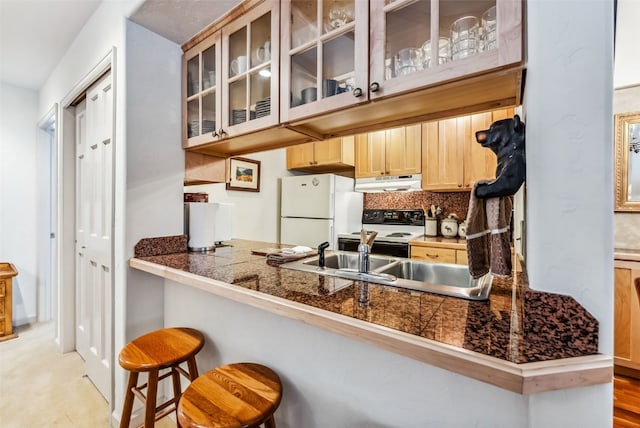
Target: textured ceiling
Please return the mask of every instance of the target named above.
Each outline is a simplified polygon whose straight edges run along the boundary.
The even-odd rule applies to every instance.
[[[129,18],[134,22],[176,43],[181,45],[221,16],[241,2],[241,0],[146,0]]]

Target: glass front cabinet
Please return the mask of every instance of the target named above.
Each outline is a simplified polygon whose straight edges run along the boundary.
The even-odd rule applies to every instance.
[[[186,86],[183,90],[186,95],[185,149],[274,126],[279,123],[279,1],[267,0],[228,24],[202,42],[185,52],[184,61]]]
[[[520,0],[370,0],[370,34],[371,38],[370,79],[370,98],[374,99],[475,74],[520,62],[522,58],[522,4]]]
[[[368,2],[361,0],[282,0],[282,64],[281,91],[282,121],[287,122],[354,105],[368,100],[367,84],[368,80]]]

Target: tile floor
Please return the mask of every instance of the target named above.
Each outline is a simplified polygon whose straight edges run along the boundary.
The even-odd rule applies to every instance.
[[[110,427],[110,417],[108,404],[89,380],[84,375],[84,360],[75,352],[62,354],[57,352],[54,341],[54,327],[53,322],[20,327],[15,330],[20,337],[0,343],[0,427],[7,428],[61,427],[105,428]],[[164,418],[155,426],[164,427],[175,427],[175,423],[168,418]]]

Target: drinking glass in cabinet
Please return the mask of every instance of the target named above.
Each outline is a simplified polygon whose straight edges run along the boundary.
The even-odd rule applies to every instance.
[[[474,16],[466,16],[456,20],[451,26],[452,57],[454,60],[464,58],[476,53],[478,51],[479,31],[479,27],[478,18]]]
[[[423,68],[422,51],[421,47],[425,40],[431,39],[431,0],[419,0],[414,2],[401,2],[389,3],[385,8],[385,59],[386,57],[384,74],[386,78],[397,77],[413,73]]]
[[[438,58],[437,62],[431,63],[431,40],[427,40],[422,46],[422,50],[423,62],[422,64],[424,69],[428,68],[435,64],[440,65],[447,63],[451,60],[451,47],[450,40],[445,37],[440,37],[438,40]]]
[[[394,56],[395,72],[395,76],[402,76],[410,74],[422,69],[422,54],[420,49],[412,48],[403,48]]]
[[[323,5],[323,32],[326,33],[332,31],[341,27],[348,23],[353,21],[354,17],[354,11],[355,9],[353,0],[335,0],[333,1],[325,1]]]
[[[193,99],[187,102],[187,119],[188,117],[187,126],[187,134],[188,138],[196,137],[200,135],[200,118],[199,99]]]
[[[317,38],[318,34],[317,16],[318,16],[318,0],[292,0],[291,5],[291,47],[294,48],[301,46]]]
[[[496,35],[497,31],[497,21],[496,8],[497,7],[493,6],[484,12],[481,19],[482,23],[482,29],[481,50],[489,50],[497,48],[497,39]]]

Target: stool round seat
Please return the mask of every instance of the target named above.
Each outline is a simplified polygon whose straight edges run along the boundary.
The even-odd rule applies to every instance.
[[[178,405],[177,415],[179,423],[182,428],[231,428],[256,427],[263,423],[268,428],[275,428],[275,423],[273,415],[280,403],[282,395],[282,386],[279,376],[271,369],[263,365],[245,362],[226,365],[214,369],[205,373],[192,382],[182,395]]]
[[[128,428],[130,424],[134,399],[139,398],[144,404],[144,428],[150,428],[154,426],[156,421],[177,410],[177,406],[182,392],[180,381],[181,375],[192,381],[198,377],[198,371],[195,356],[204,347],[204,336],[198,330],[184,327],[176,327],[157,330],[136,338],[123,347],[119,355],[119,364],[125,369],[129,371],[129,376],[120,424],[120,428]],[[174,397],[157,406],[158,382],[170,376],[172,379]],[[138,386],[138,377],[141,372],[147,373],[147,382]],[[179,364],[186,362],[188,371],[184,370]],[[159,375],[162,369],[169,369],[166,373]]]
[[[185,361],[194,356],[201,350],[204,344],[204,337],[200,331],[191,328],[179,327],[177,328],[167,328],[154,331],[139,337],[128,343],[121,351],[119,357],[119,363],[125,370],[140,372],[144,372],[154,369],[162,369],[170,367]]]

